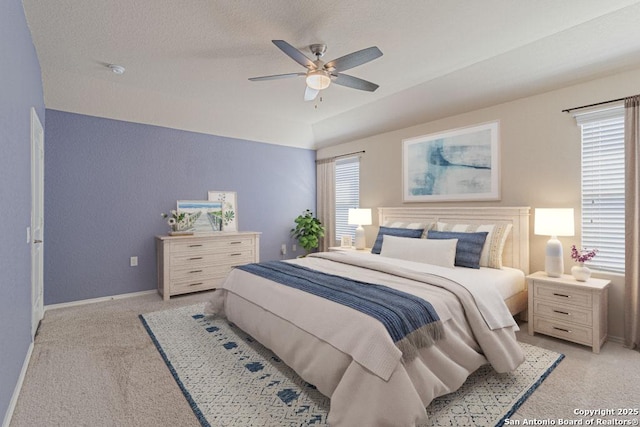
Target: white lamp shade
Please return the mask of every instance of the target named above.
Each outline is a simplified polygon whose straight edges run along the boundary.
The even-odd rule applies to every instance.
[[[351,225],[372,225],[372,220],[371,209],[365,208],[360,208],[356,209],[348,209],[348,223]]]
[[[535,211],[534,234],[538,235],[555,236],[574,236],[575,231],[574,224],[574,208],[536,208]]]

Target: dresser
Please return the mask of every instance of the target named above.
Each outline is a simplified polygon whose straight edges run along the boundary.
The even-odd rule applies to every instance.
[[[529,294],[528,309],[528,333],[532,336],[536,332],[592,347],[593,352],[599,353],[600,348],[607,338],[607,316],[609,280],[591,278],[584,282],[578,281],[569,275],[563,275],[558,278],[549,277],[543,272],[537,272],[527,276]]]
[[[156,240],[158,275],[158,290],[164,300],[168,300],[170,296],[216,288],[224,279],[232,268],[236,266],[250,263],[259,262],[259,243],[260,233],[254,232],[220,232],[209,234],[198,234],[187,236],[156,236]]]

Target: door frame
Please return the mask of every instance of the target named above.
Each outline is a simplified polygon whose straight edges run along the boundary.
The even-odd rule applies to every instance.
[[[31,222],[28,237],[31,248],[31,297],[32,313],[31,336],[33,342],[39,325],[44,315],[43,253],[44,249],[43,237],[44,233],[44,131],[36,110],[32,106],[31,112]]]

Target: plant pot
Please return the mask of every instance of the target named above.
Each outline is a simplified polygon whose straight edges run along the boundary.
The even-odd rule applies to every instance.
[[[582,263],[578,263],[580,264],[574,266],[571,268],[571,272],[574,278],[578,281],[586,281],[590,278],[591,272],[591,270]]]

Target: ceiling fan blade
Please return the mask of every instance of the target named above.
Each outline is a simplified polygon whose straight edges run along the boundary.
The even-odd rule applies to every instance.
[[[313,89],[307,86],[306,87],[304,96],[304,100],[306,101],[310,101],[314,100],[317,96],[319,92],[319,90]]]
[[[373,83],[359,78],[344,74],[341,73],[336,75],[335,79],[332,79],[333,83],[344,86],[360,90],[368,91],[373,92],[380,86]]]
[[[255,81],[272,80],[285,78],[301,76],[305,76],[307,74],[305,73],[288,73],[286,74],[271,75],[267,76],[255,77],[249,78],[250,81]]]
[[[305,55],[297,49],[285,41],[283,40],[272,40],[273,43],[287,55],[295,61],[301,65],[311,70],[316,69],[316,65]]]
[[[357,51],[333,60],[325,64],[324,68],[332,71],[341,72],[366,63],[371,61],[383,55],[383,53],[375,46]]]

